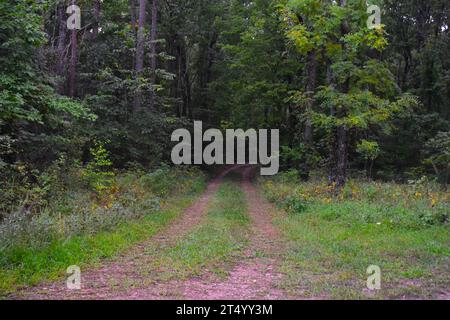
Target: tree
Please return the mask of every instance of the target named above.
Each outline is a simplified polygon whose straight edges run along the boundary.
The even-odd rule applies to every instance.
[[[68,98],[56,95],[51,85],[53,83],[48,75],[43,73],[36,64],[36,52],[46,44],[46,35],[42,29],[42,13],[45,8],[45,4],[22,0],[17,1],[0,3],[0,43],[0,164],[2,168],[1,176],[6,172],[11,174],[8,178],[12,177],[17,164],[21,164],[30,169],[39,168],[44,168],[57,158],[59,153],[76,154],[81,139],[79,139],[80,120],[94,118],[86,107]],[[26,32],[17,32],[17,30],[26,30]]]
[[[226,115],[228,122],[237,127],[276,127],[286,130],[285,123],[290,114],[289,106],[285,102],[289,91],[295,89],[303,66],[299,64],[297,59],[290,56],[286,46],[284,35],[280,32],[281,22],[274,9],[273,1],[267,0],[260,0],[256,1],[233,1],[225,13],[223,18],[216,23],[219,33],[217,46],[222,49],[220,55],[223,61],[218,61],[216,68],[216,79],[210,86],[210,96],[214,96],[214,112],[219,113],[215,116],[220,119],[222,115]]]
[[[136,0],[129,0],[130,14],[131,21],[131,25],[133,32],[134,33],[135,33],[137,25],[136,18]]]
[[[418,164],[424,162],[426,156],[427,142],[438,134],[449,130],[450,92],[450,41],[449,22],[450,2],[444,0],[422,1],[403,1],[385,0],[383,4],[383,23],[385,23],[389,41],[389,45],[383,55],[384,60],[388,62],[391,70],[395,76],[396,82],[404,92],[409,92],[417,96],[420,103],[408,116],[395,120],[392,137],[384,136],[380,141],[383,145],[383,153],[377,161],[378,166],[390,169],[383,172],[393,171],[389,176],[402,176],[404,180],[413,179],[418,172],[422,175],[435,173],[431,166],[424,167]]]
[[[363,139],[358,143],[357,148],[357,152],[363,157],[366,162],[365,165],[368,179],[372,179],[372,174],[374,162],[379,156],[380,154],[380,149],[378,143],[374,141],[370,141]]]
[[[66,47],[67,28],[66,15],[66,8],[63,3],[58,3],[57,8],[59,24],[57,45],[58,59],[56,67],[56,73],[60,79],[59,80],[58,91],[61,95],[65,93],[65,87],[63,79],[65,79],[65,73],[67,60]]]
[[[307,56],[315,51],[327,65],[327,75],[326,84],[319,87],[315,95],[318,105],[310,114],[316,124],[327,130],[330,147],[329,164],[330,168],[329,181],[339,189],[346,183],[349,149],[352,136],[358,140],[358,133],[385,127],[396,114],[403,112],[417,101],[408,95],[397,98],[399,92],[393,76],[385,64],[377,58],[387,45],[383,25],[373,29],[367,29],[367,16],[365,3],[360,1],[348,1],[342,0],[337,3],[330,1],[308,0],[293,0],[285,3],[283,7],[286,24],[286,34],[301,54]],[[296,93],[300,103],[308,105],[304,93]]]

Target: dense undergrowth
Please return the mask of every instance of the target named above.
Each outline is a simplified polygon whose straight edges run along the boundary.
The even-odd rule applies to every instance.
[[[438,184],[430,182],[425,178],[405,184],[382,182],[370,182],[365,179],[356,180],[350,180],[340,192],[336,193],[334,186],[330,185],[324,180],[313,180],[309,182],[299,182],[295,169],[263,182],[263,190],[268,199],[290,212],[302,213],[312,207],[317,208],[317,213],[325,220],[336,220],[350,224],[356,223],[383,224],[393,227],[418,228],[448,224],[450,211],[449,198],[449,193],[445,191]]]
[[[450,252],[448,246],[450,239],[448,193],[423,179],[406,185],[391,183],[369,182],[362,180],[353,180],[340,192],[336,194],[333,186],[329,187],[324,181],[299,182],[295,171],[270,179],[265,179],[261,181],[263,191],[268,199],[284,209],[286,215],[279,215],[274,219],[289,243],[282,268],[286,275],[281,285],[292,294],[310,297],[346,299],[419,297],[426,298],[444,298],[450,284],[448,278],[448,267]],[[367,276],[366,269],[371,265],[378,265],[382,271],[380,291],[368,291],[366,285]]]

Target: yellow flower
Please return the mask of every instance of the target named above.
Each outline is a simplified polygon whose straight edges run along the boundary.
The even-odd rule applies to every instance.
[[[433,207],[437,204],[437,200],[433,198],[431,200],[431,206]]]

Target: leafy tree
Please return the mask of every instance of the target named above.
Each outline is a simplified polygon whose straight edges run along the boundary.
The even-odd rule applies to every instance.
[[[286,124],[286,119],[293,111],[285,101],[289,91],[295,89],[295,82],[299,81],[302,66],[295,57],[290,56],[287,50],[283,34],[279,32],[281,26],[281,22],[275,11],[273,1],[265,0],[242,2],[233,0],[224,17],[219,23],[221,33],[219,44],[223,51],[224,57],[217,65],[216,69],[219,75],[216,81],[211,85],[211,89],[216,97],[215,104],[218,113],[227,115],[234,126],[249,127],[274,127],[281,128],[286,131],[290,129]]]
[[[385,64],[377,58],[388,44],[383,26],[372,29],[367,28],[367,9],[364,1],[340,1],[336,3],[332,1],[304,0],[293,0],[285,3],[282,10],[286,24],[286,34],[301,55],[307,55],[314,51],[321,60],[327,63],[326,84],[320,86],[315,95],[318,104],[314,110],[309,111],[316,125],[328,129],[330,145],[330,182],[341,188],[345,183],[347,174],[349,149],[352,136],[357,139],[363,133],[388,128],[389,122],[396,114],[404,112],[417,102],[411,95],[398,96],[399,91],[394,78]],[[303,91],[297,94],[299,104],[310,105]]]

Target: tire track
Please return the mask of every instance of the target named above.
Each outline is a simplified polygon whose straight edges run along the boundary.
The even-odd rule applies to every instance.
[[[258,189],[252,184],[252,175],[253,167],[240,166],[239,170],[242,175],[241,187],[245,193],[248,206],[248,214],[252,220],[251,233],[251,242],[240,258],[239,262],[230,270],[226,279],[221,279],[206,270],[206,274],[200,277],[186,280],[175,280],[153,284],[144,288],[133,290],[124,295],[115,296],[115,299],[121,300],[125,299],[134,300],[174,300],[178,299],[195,300],[269,300],[286,299],[287,295],[281,290],[277,288],[277,283],[283,275],[276,271],[285,245],[280,239],[278,231],[274,226],[269,212],[273,210],[272,206],[260,196]]]
[[[252,221],[252,235],[251,242],[248,248],[245,252],[240,263],[232,269],[225,281],[216,281],[209,279],[197,279],[191,280],[183,284],[183,299],[200,300],[266,300],[286,299],[286,294],[276,287],[276,283],[282,278],[282,275],[276,271],[280,254],[283,250],[284,246],[279,237],[278,231],[272,223],[271,217],[269,213],[272,209],[271,205],[262,198],[258,190],[252,182],[252,172],[255,167],[244,167],[242,171],[243,178],[242,187],[246,195],[249,210],[248,213]]]

